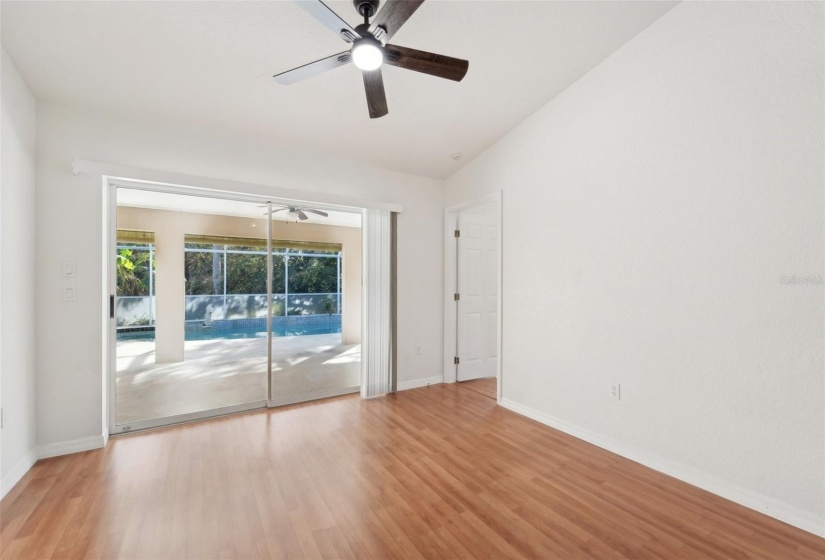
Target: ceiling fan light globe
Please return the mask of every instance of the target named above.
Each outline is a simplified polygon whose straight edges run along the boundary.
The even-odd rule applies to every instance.
[[[361,41],[352,48],[351,55],[355,66],[364,71],[372,71],[380,68],[384,60],[382,49],[376,44],[370,41]]]

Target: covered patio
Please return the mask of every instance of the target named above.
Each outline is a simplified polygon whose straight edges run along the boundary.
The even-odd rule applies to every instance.
[[[200,340],[186,340],[184,361],[169,363],[156,363],[154,341],[126,340],[117,342],[117,424],[123,424],[257,402],[266,400],[267,384],[267,338],[251,338]],[[299,336],[274,337],[272,343],[272,380],[273,402],[283,404],[311,395],[320,397],[358,391],[360,386],[360,344],[342,344],[340,333]]]
[[[360,216],[328,211],[323,223],[288,223],[281,212],[269,218],[259,205],[221,200],[192,202],[191,197],[118,188],[116,319],[117,323],[115,432],[187,420],[192,414],[233,412],[261,404],[280,405],[359,391],[361,383],[360,354],[361,239]],[[272,330],[271,394],[267,394],[267,330]]]

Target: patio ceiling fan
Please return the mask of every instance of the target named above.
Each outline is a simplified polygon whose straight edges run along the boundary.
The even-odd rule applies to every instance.
[[[315,214],[324,217],[328,217],[328,213],[318,209],[314,208],[295,206],[284,206],[272,211],[272,214],[284,211],[287,211],[287,218],[303,221],[309,219],[308,213]],[[263,215],[268,215],[265,211]]]
[[[297,0],[300,6],[346,42],[352,44],[350,49],[275,75],[274,79],[280,84],[289,85],[352,62],[362,71],[370,118],[378,118],[388,114],[388,110],[381,70],[382,63],[455,81],[461,81],[468,70],[469,61],[395,45],[387,44],[389,40],[425,0],[386,0],[384,7],[378,12],[379,0],[352,0],[355,7],[365,22],[353,28],[320,0]]]

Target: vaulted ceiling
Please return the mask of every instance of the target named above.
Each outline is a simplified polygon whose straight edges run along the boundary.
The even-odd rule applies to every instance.
[[[347,45],[292,2],[2,2],[2,43],[38,99],[141,118],[149,117],[219,127],[290,142],[310,149],[350,156],[369,164],[438,178],[450,175],[670,9],[673,2],[427,1],[393,39],[393,43],[470,60],[469,73],[459,84],[389,66],[383,69],[390,114],[380,119],[369,120],[360,72],[352,64],[288,87],[273,82],[273,74],[346,49]],[[353,26],[361,22],[350,0],[326,2]],[[458,162],[450,158],[455,152],[464,154]]]

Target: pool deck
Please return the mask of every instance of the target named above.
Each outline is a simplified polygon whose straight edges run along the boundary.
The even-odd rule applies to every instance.
[[[185,358],[183,362],[155,364],[154,345],[152,341],[117,341],[117,423],[122,424],[189,413],[266,400],[266,337],[245,339],[216,339],[185,342]],[[360,345],[345,345],[341,343],[341,333],[273,338],[273,399],[282,401],[356,387],[360,385]]]

